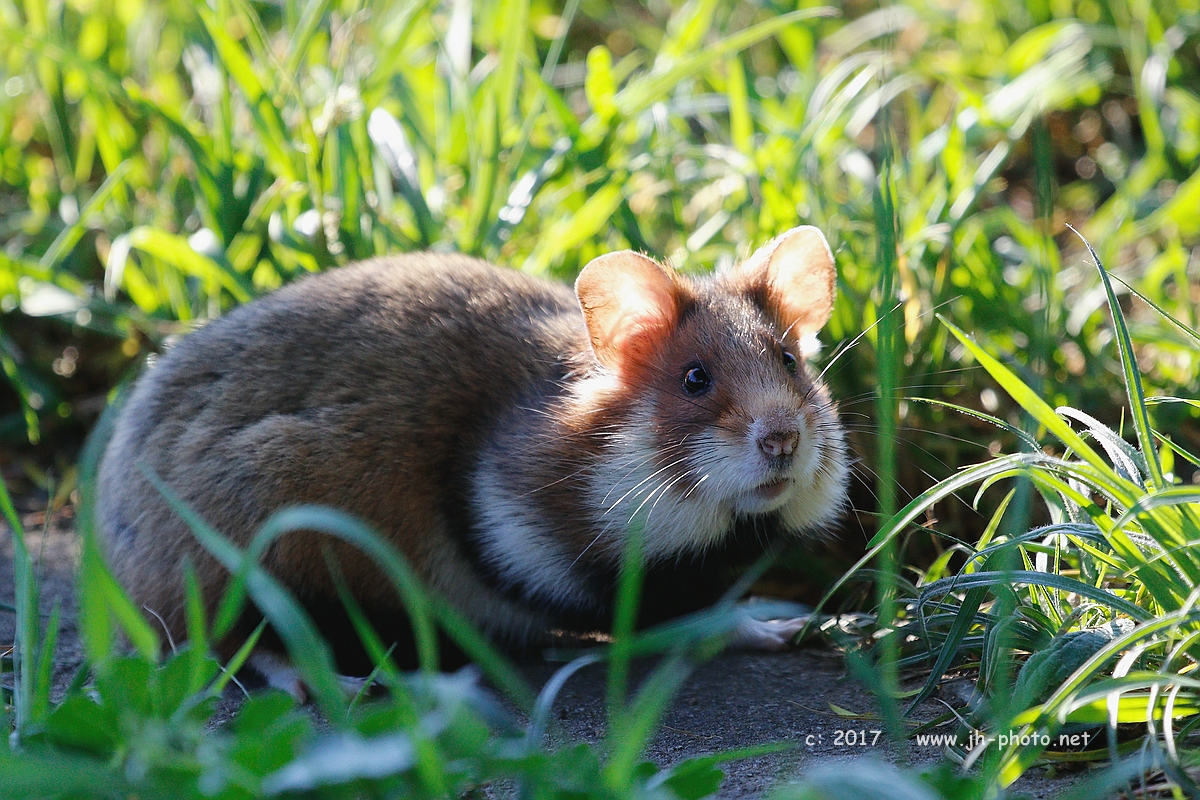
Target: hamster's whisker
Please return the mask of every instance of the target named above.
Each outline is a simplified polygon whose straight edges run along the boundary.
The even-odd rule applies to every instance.
[[[698,479],[688,490],[684,495],[683,499],[688,499],[695,490],[704,482],[709,479],[710,473],[706,473]]]
[[[612,493],[616,491],[621,486],[622,482],[631,477],[638,469],[654,459],[654,453],[644,456],[634,464],[633,457],[631,457],[621,464],[620,469],[629,466],[628,471],[623,474],[619,480],[614,482],[612,486],[601,499],[602,504],[607,502]],[[649,479],[645,478],[642,482]]]
[[[605,514],[609,513],[619,505],[632,493],[645,483],[666,470],[687,460],[687,456],[684,456],[660,468],[637,483],[608,508],[604,512]],[[602,502],[607,502],[608,493]]]
[[[658,496],[647,513],[647,519],[651,516],[659,503],[666,494],[669,489],[685,477],[687,473],[682,473],[669,481],[661,484],[661,489]]]
[[[536,487],[528,491],[513,496],[520,498],[526,498],[532,495],[583,474],[589,471],[593,467],[589,464],[585,464],[584,466],[554,480]]]
[[[920,403],[925,398],[910,396],[904,393],[912,390],[929,389],[943,389],[951,385],[959,386],[957,384],[935,383],[928,383],[924,384],[908,384],[896,387],[891,399],[898,401],[909,400]],[[855,395],[839,397],[838,401],[839,405],[848,406],[856,405],[863,402],[876,400],[879,394],[873,390],[868,390]]]
[[[851,348],[858,344],[863,338],[889,315],[894,312],[904,304],[899,302],[889,310],[883,314],[873,323],[862,331],[844,348],[834,354],[818,376],[817,381],[820,382],[831,367]]]
[[[632,524],[644,506],[661,491],[665,491],[665,487],[669,485],[668,481],[665,479],[654,486],[647,489],[638,506],[634,509],[626,523],[627,525]],[[649,518],[649,512],[646,517]]]
[[[614,527],[612,521],[606,521],[602,526],[600,530],[594,538],[581,551],[571,563],[567,569],[573,568],[594,545],[607,533]]]
[[[571,563],[568,568],[568,570],[574,567],[584,556],[599,540],[608,530],[609,528],[606,524],[589,543],[585,546]]]
[[[953,442],[973,445],[986,450],[988,445],[978,442],[973,442],[948,433],[909,426],[899,426],[896,430],[901,432],[935,436]],[[921,451],[948,469],[951,469],[946,462],[927,448],[919,444],[915,438],[897,436],[898,440]],[[846,430],[850,430],[861,434],[879,436],[878,430],[870,427],[846,426]]]

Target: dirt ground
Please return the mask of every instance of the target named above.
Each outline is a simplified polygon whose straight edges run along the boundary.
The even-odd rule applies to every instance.
[[[862,686],[850,678],[839,654],[819,649],[801,649],[780,654],[727,653],[697,668],[678,693],[647,755],[659,765],[668,765],[686,757],[784,740],[796,746],[789,751],[727,764],[721,798],[759,797],[777,783],[800,775],[814,763],[833,761],[849,765],[864,755],[900,762],[905,756],[880,733],[880,722],[872,720],[873,700]],[[68,520],[62,520],[47,533],[30,533],[27,544],[40,565],[43,613],[47,618],[55,599],[63,604],[55,684],[64,688],[79,666],[82,655],[75,624],[74,575],[79,549]],[[585,668],[566,683],[557,703],[560,736],[595,741],[604,734],[605,682],[603,666]],[[1035,768],[1014,788],[1034,798],[1054,798],[1086,773],[1072,773],[1052,778]],[[8,529],[0,529],[0,603],[12,604],[12,542]],[[540,662],[523,664],[524,670],[536,687],[544,683],[560,665]],[[13,614],[0,611],[0,651],[6,650],[13,637]],[[936,761],[942,749],[910,747],[907,756],[914,764]],[[864,715],[862,719],[850,719],[836,715],[830,704]],[[940,713],[946,706],[931,700],[928,715]],[[646,675],[652,665],[639,664],[633,679]],[[39,520],[30,518],[31,530],[38,530]]]

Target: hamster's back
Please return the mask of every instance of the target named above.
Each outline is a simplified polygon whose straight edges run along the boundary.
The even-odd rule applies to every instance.
[[[566,354],[583,351],[587,335],[570,290],[461,255],[416,254],[365,262],[305,279],[244,307],[184,338],[141,378],[122,411],[100,470],[98,520],[112,567],[137,604],[155,612],[175,636],[182,634],[182,564],[188,559],[196,569],[205,598],[215,604],[227,577],[148,481],[139,465],[155,472],[186,503],[233,541],[244,546],[259,525],[284,504],[321,503],[343,508],[377,526],[424,573],[431,562],[446,560],[449,544],[441,507],[460,501],[461,481],[491,421],[532,391],[549,392],[568,370]],[[301,534],[283,538],[266,554],[265,564],[303,599],[337,602],[317,537]],[[345,573],[355,575],[363,602],[395,603],[394,593],[358,552],[334,545],[333,551]]]

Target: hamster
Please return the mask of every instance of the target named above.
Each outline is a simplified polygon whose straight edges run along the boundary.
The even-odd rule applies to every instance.
[[[315,503],[339,508],[369,522],[406,557],[423,580],[498,644],[517,650],[547,641],[548,632],[606,630],[629,522],[642,518],[646,572],[640,623],[647,624],[703,608],[721,595],[719,574],[734,554],[753,556],[783,538],[827,532],[845,504],[849,460],[834,403],[805,363],[804,345],[829,319],[835,294],[835,267],[826,239],[808,225],[776,237],[739,266],[706,278],[691,279],[632,251],[609,253],[587,264],[574,289],[461,255],[418,253],[365,261],[306,278],[238,309],[187,336],[141,376],[120,413],[98,477],[97,523],[113,574],[177,643],[186,637],[182,571],[190,560],[211,615],[230,579],[145,477],[142,462],[209,523],[242,548],[271,513],[292,504]],[[396,591],[362,553],[322,534],[297,531],[269,547],[261,564],[291,590],[333,642],[344,672],[369,671],[347,623],[326,558],[332,552],[347,585],[379,631],[411,655],[411,633]],[[778,648],[794,629],[747,622],[734,638],[744,646]],[[230,655],[258,620],[250,616],[217,650]]]

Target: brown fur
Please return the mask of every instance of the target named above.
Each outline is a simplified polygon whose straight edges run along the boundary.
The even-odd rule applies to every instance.
[[[545,352],[581,353],[585,334],[570,290],[463,257],[417,255],[364,263],[310,278],[247,306],[187,337],[144,376],[127,403],[101,465],[99,515],[114,572],[139,604],[161,616],[175,640],[183,639],[182,563],[192,561],[211,612],[229,577],[167,506],[137,466],[141,460],[204,518],[243,548],[270,513],[290,504],[323,503],[346,510],[376,525],[427,578],[434,558],[451,547],[440,506],[455,477],[468,471],[474,450],[496,415],[488,409],[502,409],[518,401],[533,385],[553,379],[554,364],[545,360]],[[266,554],[263,564],[288,586],[338,602],[320,546],[331,542],[311,533],[287,535]],[[335,542],[331,548],[365,605],[400,610],[393,590],[358,551]],[[462,308],[471,307],[474,324],[464,324]],[[487,595],[486,586],[466,588]]]
[[[803,372],[790,376],[782,360],[784,347],[798,356],[797,331],[780,319],[804,299],[777,302],[769,252],[758,265],[695,284],[630,253],[608,256],[606,270],[621,270],[635,258],[634,295],[640,280],[663,281],[650,295],[647,333],[629,337],[627,325],[611,323],[605,335],[591,313],[608,301],[580,287],[585,315],[569,289],[462,256],[419,254],[369,261],[309,278],[238,310],[187,337],[143,376],[124,408],[101,466],[98,517],[114,572],[138,604],[160,617],[176,642],[185,636],[181,573],[186,560],[194,566],[211,614],[227,585],[228,573],[203,549],[146,478],[140,464],[157,474],[192,508],[242,548],[271,513],[291,504],[320,503],[343,509],[373,524],[431,585],[498,641],[535,641],[551,627],[594,624],[602,615],[622,539],[596,502],[595,483],[614,456],[614,438],[637,430],[651,413],[652,461],[664,481],[654,491],[685,493],[695,479],[678,459],[691,437],[710,431],[735,443],[761,415],[756,397],[784,397],[781,413],[805,412],[817,430],[837,424],[825,395]],[[471,487],[486,453],[498,466],[490,476],[509,496],[533,509],[541,534],[571,562],[562,571],[583,577],[578,595],[552,601],[490,574],[471,537]],[[315,533],[290,533],[267,550],[262,564],[318,614],[340,606],[324,553],[332,552],[355,595],[373,618],[403,622],[403,607],[379,571],[355,549]],[[699,399],[680,394],[681,377],[692,363],[703,363],[715,379],[712,392]],[[588,268],[581,280],[619,286],[621,277]],[[617,368],[610,372],[596,362],[595,352],[607,353]],[[825,458],[842,459],[839,437]]]

